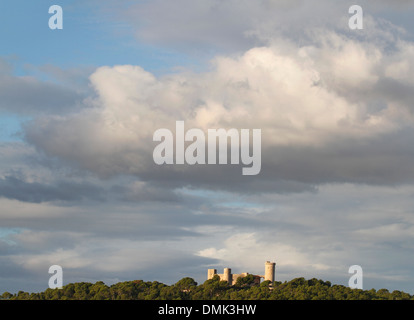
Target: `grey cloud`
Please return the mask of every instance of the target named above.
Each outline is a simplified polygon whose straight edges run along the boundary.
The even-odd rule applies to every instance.
[[[12,142],[10,143],[0,143],[0,197],[31,203],[53,202],[62,205],[75,205],[82,202],[96,203],[105,202],[180,202],[184,200],[174,190],[165,188],[161,185],[154,184],[150,182],[140,181],[137,177],[125,175],[111,179],[99,179],[93,173],[74,167],[68,166],[66,162],[48,156],[41,152],[37,152],[34,148],[23,142]]]
[[[90,182],[87,178],[82,181],[73,181],[69,178],[59,177],[54,181],[48,182],[27,182],[21,173],[16,175],[7,175],[0,179],[0,196],[9,199],[13,199],[24,202],[38,203],[47,202],[54,202],[64,204],[73,204],[84,201],[93,202],[117,201],[124,202],[181,202],[184,200],[172,190],[153,186],[149,183],[142,182],[138,188],[128,180],[124,180],[124,184],[120,184],[123,180],[114,182],[112,181]]]
[[[64,109],[72,109],[74,105],[80,102],[83,97],[78,95],[77,93],[52,83],[43,83],[33,78],[20,78],[12,76],[2,76],[0,79],[0,108],[3,110],[15,113],[20,113],[26,115],[34,115],[40,113],[57,113],[68,111]]]
[[[25,202],[32,202],[36,203],[52,201],[79,201],[86,198],[91,198],[97,200],[103,200],[102,190],[98,187],[86,184],[81,184],[62,181],[57,183],[56,185],[49,185],[36,182],[27,182],[12,176],[4,176],[0,181],[0,196]]]
[[[362,101],[366,101],[368,106],[373,112],[385,109],[386,106],[385,101],[394,102],[398,103],[412,112],[412,106],[411,102],[414,99],[413,86],[409,84],[386,77],[380,79],[368,90],[365,88],[354,88],[353,90],[349,90],[349,88],[337,88],[341,95],[349,101],[353,103],[358,103]]]
[[[407,58],[403,62],[410,66],[412,62],[408,57],[412,43],[400,46],[395,38],[391,38],[394,48],[390,53],[375,41],[354,39],[337,33],[314,30],[315,43],[311,46],[299,46],[288,39],[275,39],[275,45],[251,49],[241,56],[217,58],[215,69],[201,74],[183,73],[158,78],[137,66],[100,67],[90,78],[92,87],[96,90],[95,109],[78,112],[65,117],[40,117],[25,126],[25,139],[49,156],[56,157],[78,169],[88,171],[104,179],[112,178],[121,175],[133,176],[147,184],[135,190],[113,189],[124,193],[123,199],[140,201],[144,199],[180,201],[172,190],[187,186],[212,190],[225,190],[244,193],[271,192],[289,193],[302,192],[316,192],[318,185],[335,182],[389,185],[413,183],[414,177],[411,167],[413,155],[409,147],[414,136],[412,129],[412,116],[406,114],[411,107],[412,87],[410,79],[402,77],[398,80],[383,75],[401,57]],[[177,119],[184,119],[189,126],[218,126],[262,129],[262,170],[258,176],[242,176],[242,165],[157,166],[152,159],[153,146],[152,135],[157,128],[173,125]],[[250,84],[240,88],[239,82]]]
[[[55,81],[42,81],[33,76],[19,76],[13,75],[13,69],[11,64],[4,59],[0,59],[0,110],[22,115],[27,116],[35,116],[41,114],[56,114],[65,113],[77,107],[85,97],[85,92],[82,92],[75,87],[68,86],[69,81],[65,78],[62,84],[59,84]],[[80,79],[80,74],[72,77],[76,77]],[[60,78],[64,77],[60,71]],[[69,72],[65,72],[67,78]]]
[[[309,29],[315,27],[333,30],[347,30],[349,17],[348,8],[356,3],[351,1],[338,3],[326,0],[314,2],[304,1],[265,0],[255,1],[219,1],[215,0],[201,1],[182,0],[173,2],[166,0],[158,0],[134,4],[120,10],[119,16],[127,20],[131,25],[139,40],[174,48],[189,53],[194,53],[207,55],[218,51],[226,51],[245,50],[250,47],[266,44],[268,40],[282,35],[303,41],[307,39],[306,35]],[[414,7],[411,1],[366,1],[362,0],[358,4],[362,6],[366,16],[372,15],[377,18],[386,17],[395,24],[401,24],[401,14],[413,15]],[[412,28],[412,22],[405,21],[404,26],[408,29]]]
[[[225,226],[254,226],[258,228],[265,225],[265,221],[257,221],[248,215],[240,217],[240,210],[227,208],[218,204],[209,204],[212,199],[200,198],[197,202],[173,204],[167,202],[161,203],[146,202],[128,203],[122,203],[116,202],[96,204],[92,207],[80,204],[76,207],[54,207],[57,212],[40,218],[36,213],[23,219],[18,216],[11,215],[2,217],[3,224],[10,228],[29,229],[33,231],[40,232],[51,230],[62,232],[62,236],[70,237],[70,232],[75,231],[85,235],[110,239],[120,238],[137,240],[160,241],[202,236],[195,228],[201,225],[209,226],[219,224]]]
[[[348,277],[347,268],[354,263],[364,267],[364,282],[367,287],[398,289],[410,292],[411,273],[406,270],[412,265],[411,250],[413,221],[411,217],[413,187],[385,188],[340,184],[320,187],[319,193],[281,194],[265,194],[236,197],[218,192],[206,196],[203,201],[206,206],[197,214],[192,214],[190,205],[181,205],[141,203],[121,207],[115,204],[73,208],[56,208],[56,216],[19,219],[19,215],[2,219],[2,226],[31,229],[8,237],[18,245],[13,250],[3,251],[9,264],[1,264],[3,269],[18,263],[22,267],[9,275],[12,280],[3,282],[11,290],[37,288],[42,284],[39,275],[47,272],[48,263],[61,263],[65,270],[65,281],[98,281],[113,282],[136,279],[164,281],[169,284],[185,276],[191,276],[201,283],[205,280],[205,272],[208,267],[230,267],[241,272],[260,272],[262,268],[253,252],[273,257],[277,263],[277,279],[283,281],[299,276],[316,277],[346,285]],[[215,257],[206,255],[196,256],[197,252],[208,248],[227,249]],[[397,233],[378,232],[379,228],[391,228],[397,223],[404,223],[404,228]],[[230,237],[246,233],[256,234],[254,243],[243,241],[244,237]],[[32,283],[23,284],[14,279],[19,276],[32,278]],[[237,202],[242,200],[253,206],[251,211],[242,203]],[[404,265],[394,265],[394,261],[404,261]],[[228,202],[233,203],[234,208],[226,206]],[[170,266],[167,273],[164,265]],[[328,269],[318,269],[319,265]]]
[[[111,187],[110,192],[118,195],[117,197],[119,201],[134,202],[152,201],[155,202],[181,202],[184,200],[172,190],[161,186],[157,186],[157,187],[150,183],[142,183],[139,187],[120,185],[115,185]]]
[[[414,101],[414,86],[410,85],[389,78],[385,78],[379,80],[374,89],[374,92],[376,92],[379,99],[385,99],[387,98],[391,100],[402,104],[408,107],[411,112],[414,112],[414,108],[412,105],[412,101]]]
[[[225,190],[243,193],[274,192],[284,193],[317,191],[317,185],[334,182],[391,185],[407,184],[414,182],[414,172],[412,168],[414,154],[410,146],[414,138],[414,132],[408,128],[402,128],[396,132],[388,134],[380,134],[376,137],[365,139],[352,139],[339,137],[334,141],[323,146],[281,146],[264,148],[262,152],[262,168],[260,174],[256,176],[242,176],[242,165],[197,165],[193,166],[183,165],[178,169],[173,166],[159,166],[153,163],[150,152],[141,153],[140,169],[132,172],[138,179],[148,183],[139,191],[127,190],[123,187],[115,187],[114,191],[124,194],[124,199],[140,201],[144,199],[178,201],[177,195],[170,191],[185,186],[215,190]],[[265,135],[262,143],[267,143]],[[41,139],[35,141],[42,144]]]
[[[414,152],[408,147],[414,138],[414,132],[410,129],[401,129],[400,131],[387,135],[380,135],[375,138],[363,140],[340,139],[322,148],[318,147],[282,147],[265,152],[263,156],[269,163],[263,165],[263,176],[272,179],[281,179],[297,181],[302,183],[314,185],[337,182],[344,183],[390,185],[411,184],[414,180],[414,172],[411,164],[414,159]]]
[[[412,291],[412,277],[407,270],[407,266],[412,266],[414,261],[410,253],[413,241],[412,232],[414,226],[412,217],[412,187],[386,188],[339,184],[321,187],[320,192],[316,194],[276,195],[271,196],[261,195],[255,199],[258,204],[272,203],[270,210],[263,211],[255,218],[266,220],[268,225],[260,228],[260,230],[238,229],[241,235],[246,232],[254,232],[253,242],[249,237],[241,237],[242,241],[237,241],[234,233],[217,236],[222,239],[221,245],[213,244],[207,247],[216,249],[211,253],[205,251],[203,256],[215,256],[220,258],[220,264],[228,265],[233,261],[234,265],[245,265],[249,263],[240,258],[256,251],[253,261],[257,261],[261,254],[274,257],[277,263],[277,277],[281,280],[288,280],[298,276],[313,277],[328,279],[332,282],[347,285],[349,265],[360,264],[364,270],[364,288],[381,287]],[[295,254],[288,249],[282,249],[286,243],[290,245]],[[298,264],[289,265],[293,258]]]
[[[173,3],[161,0],[133,5],[123,14],[135,28],[138,37],[142,40],[189,50],[193,47],[198,48],[201,52],[204,47],[225,50],[244,49],[259,44],[260,40],[249,35],[259,26],[268,27],[269,32],[278,33],[293,15],[303,18],[307,17],[306,22],[302,19],[295,19],[296,24],[302,25],[310,21],[309,17],[327,12],[327,7],[332,8],[329,2],[319,3],[314,3],[310,6],[305,1],[278,1],[262,0],[253,2],[247,1],[218,1],[214,0],[202,1],[195,1],[181,0]],[[325,9],[321,13],[316,7]],[[139,25],[135,21],[140,21]]]

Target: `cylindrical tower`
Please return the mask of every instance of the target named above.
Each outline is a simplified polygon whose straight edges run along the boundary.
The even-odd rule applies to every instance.
[[[230,286],[231,284],[232,286],[232,278],[231,269],[229,268],[224,268],[223,279],[223,280],[228,282]]]
[[[216,275],[217,274],[217,270],[215,269],[208,269],[208,276],[207,278],[208,280],[213,278],[215,274]]]
[[[265,273],[264,280],[266,281],[270,281],[273,285],[273,283],[275,280],[275,267],[276,263],[268,261],[266,261],[265,266]]]

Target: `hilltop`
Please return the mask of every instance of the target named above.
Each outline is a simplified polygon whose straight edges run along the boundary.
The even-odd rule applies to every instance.
[[[376,289],[366,290],[354,289],[341,285],[333,285],[328,281],[313,279],[307,280],[302,277],[283,282],[275,282],[273,288],[269,287],[270,281],[265,281],[258,285],[253,285],[253,278],[248,276],[239,280],[234,286],[230,286],[226,281],[220,281],[219,276],[212,278],[199,285],[191,278],[187,277],[182,279],[173,285],[167,285],[156,281],[150,282],[139,280],[120,282],[109,286],[101,281],[94,283],[83,282],[66,284],[62,289],[47,289],[43,292],[37,293],[31,293],[20,291],[16,294],[6,292],[1,295],[0,299],[7,300],[414,300],[414,296],[397,290],[390,292],[386,289],[374,290]]]

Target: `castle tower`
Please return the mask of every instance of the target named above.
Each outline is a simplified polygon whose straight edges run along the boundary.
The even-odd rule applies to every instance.
[[[207,278],[208,280],[213,278],[215,274],[216,275],[217,274],[217,270],[215,269],[208,269],[208,274]]]
[[[266,261],[265,266],[265,273],[264,280],[267,281],[267,280],[271,282],[273,285],[273,283],[275,280],[275,267],[276,263],[268,261]]]
[[[223,279],[221,280],[227,281],[231,286],[232,284],[232,278],[231,269],[229,268],[224,268]]]

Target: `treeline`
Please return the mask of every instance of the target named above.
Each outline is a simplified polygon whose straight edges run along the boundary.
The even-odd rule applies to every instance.
[[[273,287],[269,289],[269,282],[265,281],[258,285],[253,285],[253,277],[240,278],[236,285],[230,287],[226,281],[220,281],[219,276],[215,277],[199,285],[191,278],[187,277],[170,286],[156,281],[152,282],[147,282],[140,280],[121,282],[108,286],[101,281],[92,284],[87,282],[73,283],[66,285],[61,289],[49,289],[39,293],[31,293],[20,291],[16,294],[4,292],[0,298],[4,300],[414,300],[414,296],[397,290],[390,292],[386,289],[374,290],[376,289],[366,290],[354,289],[341,285],[333,285],[329,282],[316,279],[305,280],[304,278],[297,278],[287,282],[275,282]]]

